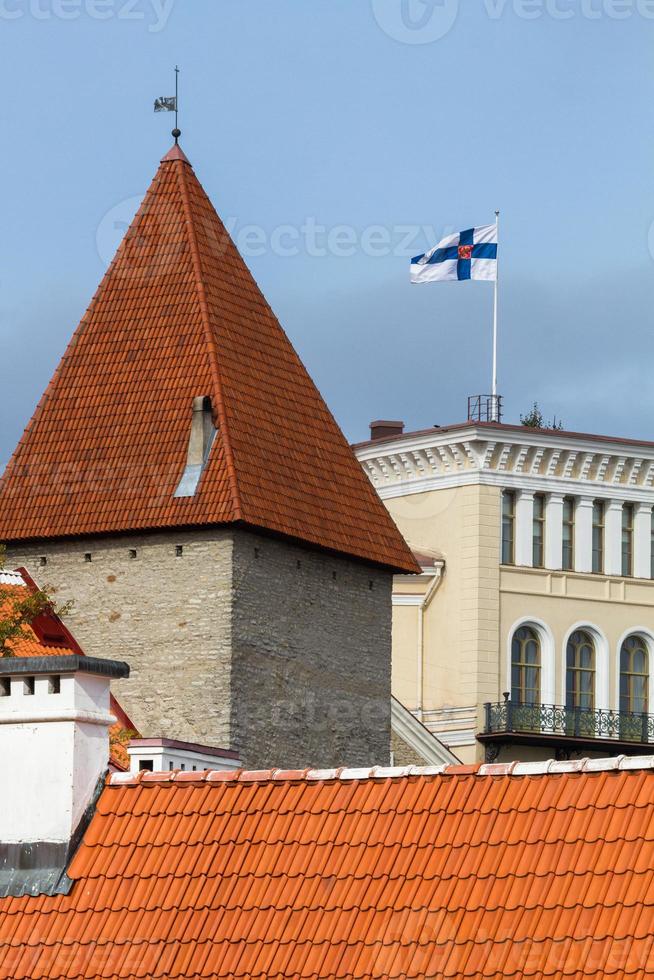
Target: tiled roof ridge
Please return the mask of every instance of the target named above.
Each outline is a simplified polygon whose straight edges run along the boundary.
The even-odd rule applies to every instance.
[[[242,519],[242,509],[233,451],[231,443],[217,353],[215,336],[212,328],[200,254],[186,178],[187,174],[186,165],[193,172],[188,161],[175,160],[174,164],[177,176],[186,224],[201,317],[209,358],[215,397],[215,409],[218,416],[219,437],[222,441],[228,473],[235,521]]]
[[[21,586],[26,587],[27,584],[19,571],[4,570],[0,570],[0,585],[4,585]]]
[[[608,758],[586,758],[565,761],[549,760],[540,760],[536,762],[515,762],[490,764],[394,767],[351,768],[287,770],[278,769],[260,770],[220,770],[155,772],[119,773],[111,774],[107,781],[108,785],[136,785],[142,783],[174,783],[197,782],[215,783],[228,782],[256,783],[298,781],[314,782],[395,779],[417,776],[532,776],[654,769],[654,755],[642,756],[620,756]]]
[[[161,159],[161,163],[180,161],[184,163],[193,169],[192,165],[186,155],[177,142],[176,142]]]

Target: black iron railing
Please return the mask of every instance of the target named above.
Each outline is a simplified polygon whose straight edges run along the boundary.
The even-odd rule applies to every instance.
[[[477,395],[468,397],[468,421],[477,422],[501,422],[503,411],[503,403],[502,396],[496,395]]]
[[[594,710],[543,704],[528,704],[506,700],[499,703],[485,703],[485,734],[515,733],[606,739],[640,743],[654,743],[654,715],[642,713],[629,713],[600,709]]]

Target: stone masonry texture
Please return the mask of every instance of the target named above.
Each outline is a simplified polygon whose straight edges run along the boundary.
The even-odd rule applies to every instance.
[[[246,765],[286,767],[386,764],[390,755],[391,648],[391,573],[284,542],[243,532],[234,536],[234,602],[232,626],[232,723],[236,747],[240,747]]]
[[[52,584],[58,602],[74,602],[67,624],[87,655],[128,661],[132,672],[129,679],[116,683],[112,690],[143,736],[163,736],[227,747],[230,742],[231,593],[232,585],[232,532],[218,529],[209,530],[82,539],[8,548],[6,567],[25,567],[39,585]]]
[[[426,766],[425,759],[410,746],[394,731],[392,731],[391,737],[392,765],[401,767],[410,766]]]
[[[87,654],[129,661],[131,677],[116,684],[114,692],[143,735],[158,735],[240,750],[242,763],[251,768],[388,764],[390,751],[391,609],[392,575],[386,570],[239,529],[206,529],[46,542],[8,548],[7,567],[24,566],[40,585],[51,584],[59,602],[74,601],[67,623]]]

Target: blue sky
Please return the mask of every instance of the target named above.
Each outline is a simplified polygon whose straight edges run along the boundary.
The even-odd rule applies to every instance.
[[[0,237],[0,463],[10,454],[170,140],[171,116],[152,112],[153,98],[173,93],[173,65],[181,64],[181,143],[223,219],[229,222],[254,274],[349,438],[364,439],[372,417],[403,418],[411,428],[463,420],[467,396],[489,388],[492,287],[484,283],[408,285],[408,256],[423,251],[446,232],[492,221],[495,206],[501,208],[500,385],[510,422],[536,401],[572,429],[654,438],[653,325],[654,3],[650,0],[280,0],[0,0],[3,152],[0,159],[3,212]]]

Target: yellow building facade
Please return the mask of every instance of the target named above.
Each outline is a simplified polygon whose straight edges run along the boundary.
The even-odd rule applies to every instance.
[[[421,563],[422,576],[397,576],[393,596],[393,694],[465,762],[654,752],[654,591],[653,568],[654,444],[488,423],[471,423],[413,433],[382,429],[382,436],[355,447],[359,460]]]

